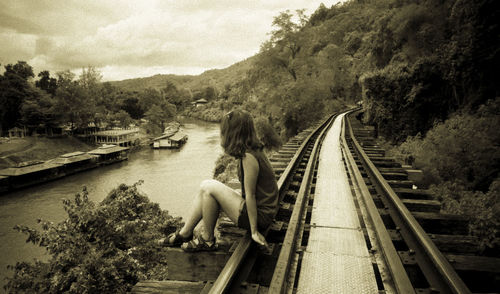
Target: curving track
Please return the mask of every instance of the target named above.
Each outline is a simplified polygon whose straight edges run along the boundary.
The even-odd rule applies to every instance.
[[[474,237],[466,236],[467,221],[462,217],[440,213],[440,203],[430,198],[426,191],[410,188],[414,185],[408,178],[407,172],[393,160],[386,158],[383,150],[376,145],[371,137],[373,131],[363,126],[351,114],[350,119],[344,120],[340,141],[351,190],[366,241],[366,247],[369,252],[379,293],[471,293],[470,288],[476,293],[496,293],[500,284],[500,259],[490,256],[475,257],[478,245]],[[270,158],[276,173],[280,194],[280,207],[273,226],[265,233],[271,246],[268,250],[256,247],[248,234],[235,238],[234,244],[224,252],[228,257],[216,278],[199,281],[179,282],[174,290],[171,283],[155,281],[138,282],[132,293],[293,293],[297,292],[303,253],[307,248],[318,167],[318,160],[324,138],[337,115],[333,115],[320,124],[301,133]],[[351,293],[349,288],[338,287],[338,293]],[[463,269],[466,262],[473,262],[474,266]],[[221,226],[221,234],[232,229]]]

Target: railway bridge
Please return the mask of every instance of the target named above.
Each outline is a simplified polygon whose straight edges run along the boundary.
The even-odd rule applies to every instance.
[[[462,216],[442,213],[440,202],[434,199],[427,191],[416,186],[414,180],[418,172],[387,157],[374,138],[374,130],[356,119],[357,108],[347,112],[333,115],[319,124],[304,131],[292,139],[270,158],[275,171],[280,192],[280,208],[273,224],[265,234],[271,248],[258,248],[246,231],[237,228],[222,215],[218,223],[219,239],[218,250],[213,252],[186,253],[177,248],[166,248],[169,276],[168,281],[141,281],[132,289],[132,293],[494,293],[500,292],[500,257],[481,254],[478,238],[468,235],[468,220]]]

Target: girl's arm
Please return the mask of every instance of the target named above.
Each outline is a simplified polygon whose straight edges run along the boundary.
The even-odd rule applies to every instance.
[[[244,181],[245,197],[247,208],[250,226],[252,239],[260,245],[267,246],[267,243],[264,237],[258,232],[257,219],[257,207],[256,203],[255,194],[257,179],[259,171],[259,166],[258,162],[254,156],[250,153],[246,153],[242,160],[244,175]]]

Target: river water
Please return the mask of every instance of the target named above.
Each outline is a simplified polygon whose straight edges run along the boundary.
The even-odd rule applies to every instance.
[[[0,292],[4,292],[5,277],[12,273],[6,269],[7,265],[12,265],[19,261],[30,261],[34,258],[45,260],[47,257],[44,249],[25,242],[27,236],[12,229],[16,224],[22,224],[37,228],[37,218],[55,222],[61,222],[66,216],[61,199],[66,198],[70,199],[85,186],[89,192],[89,198],[96,202],[103,200],[108,192],[122,183],[132,184],[140,180],[145,180],[139,189],[147,195],[151,201],[159,203],[161,208],[169,211],[170,215],[186,217],[189,212],[191,204],[201,181],[212,177],[217,157],[223,152],[219,144],[219,125],[186,119],[183,123],[183,129],[189,137],[187,143],[179,150],[156,150],[146,147],[130,154],[129,160],[84,172],[44,184],[0,196]]]

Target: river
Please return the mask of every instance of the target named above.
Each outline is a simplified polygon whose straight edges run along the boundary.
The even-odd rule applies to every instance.
[[[19,261],[30,261],[34,258],[47,259],[44,249],[25,242],[27,236],[12,229],[16,224],[22,224],[37,228],[37,218],[55,222],[61,222],[66,216],[62,203],[63,198],[71,198],[85,186],[89,192],[89,198],[96,202],[101,201],[111,189],[116,187],[121,183],[132,184],[140,180],[145,180],[140,189],[154,202],[159,203],[161,208],[169,211],[170,215],[186,217],[194,197],[202,180],[212,177],[217,157],[223,152],[220,146],[219,129],[218,124],[208,123],[187,119],[183,123],[183,129],[189,137],[187,143],[179,150],[154,150],[148,147],[131,153],[128,161],[118,163],[84,172],[47,183],[0,196],[0,292],[4,292],[5,277],[12,273],[6,269],[7,265],[12,265]]]

